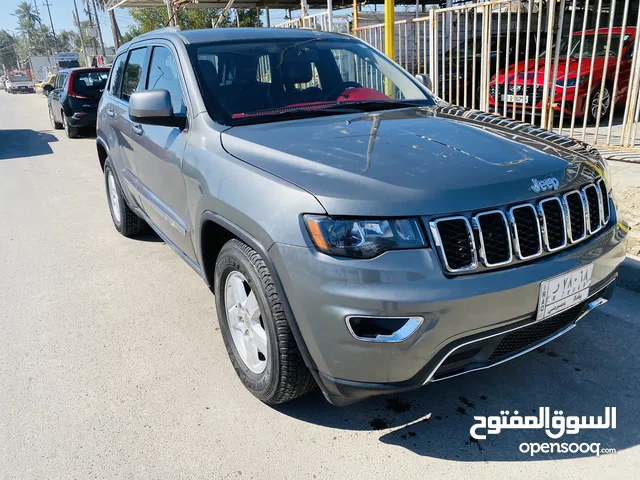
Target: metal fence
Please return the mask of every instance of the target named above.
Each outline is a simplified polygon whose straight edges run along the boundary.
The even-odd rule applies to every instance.
[[[636,33],[640,28],[639,2],[635,0],[561,0],[554,2],[539,0],[494,0],[485,2],[429,10],[423,17],[395,21],[395,60],[412,74],[427,73],[432,77],[434,93],[449,102],[523,121],[600,146],[631,148],[640,146],[638,123],[640,115],[640,64]],[[384,23],[358,27],[352,33],[384,53]]]

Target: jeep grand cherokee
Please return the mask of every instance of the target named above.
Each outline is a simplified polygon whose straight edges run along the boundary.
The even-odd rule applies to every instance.
[[[160,30],[139,37],[119,48],[98,113],[97,147],[114,227],[125,236],[134,236],[149,225],[205,280],[214,293],[223,340],[235,371],[250,392],[266,403],[286,402],[319,385],[328,401],[341,406],[377,394],[406,390],[508,361],[569,331],[586,313],[609,299],[625,249],[626,225],[617,217],[606,164],[594,148],[526,124],[448,104],[433,96],[425,85],[362,41],[349,36],[302,30],[237,28],[196,31]]]

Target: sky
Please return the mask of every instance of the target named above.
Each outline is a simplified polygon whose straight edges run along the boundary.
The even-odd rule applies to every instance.
[[[72,13],[74,9],[73,0],[31,0],[31,2],[36,4],[39,11],[42,22],[50,27],[49,17],[45,3],[49,3],[53,25],[56,31],[63,30],[76,30],[73,21]],[[17,19],[11,14],[23,0],[0,0],[0,29],[5,29],[14,34],[17,26]],[[105,46],[113,46],[113,42],[108,13],[98,10],[98,18],[102,32]],[[123,33],[127,31],[129,25],[134,23],[131,18],[126,9],[116,9],[115,15],[121,31]],[[83,12],[82,0],[76,0],[78,6],[78,10],[81,20],[85,20],[89,17]]]
[[[50,27],[50,23],[46,3],[50,4],[51,15],[55,31],[76,29],[73,22],[72,13],[74,9],[73,0],[29,0],[37,5],[42,21]],[[16,34],[17,20],[12,14],[22,0],[0,0],[0,29],[4,29]],[[98,16],[105,46],[113,46],[113,42],[108,13],[98,10]],[[114,12],[121,32],[125,33],[130,25],[134,23],[127,9],[118,8]],[[273,8],[270,12],[271,24],[275,25],[284,21],[285,10]],[[83,9],[82,0],[76,0],[81,21],[86,20],[87,16]],[[300,11],[293,11],[294,18],[299,16]],[[311,14],[320,12],[322,10],[310,10]],[[262,19],[264,25],[266,20],[263,12]]]

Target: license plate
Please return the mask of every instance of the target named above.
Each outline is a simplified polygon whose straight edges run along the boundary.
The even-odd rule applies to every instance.
[[[529,96],[525,95],[503,95],[503,101],[510,102],[508,103],[513,103],[515,100],[515,103],[525,104],[529,102]]]
[[[537,320],[541,320],[562,312],[586,300],[588,296],[594,265],[591,264],[542,282],[540,286],[537,316]]]

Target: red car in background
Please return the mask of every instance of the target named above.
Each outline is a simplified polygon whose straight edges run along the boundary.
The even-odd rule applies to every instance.
[[[586,114],[590,122],[595,122],[598,115],[598,108],[602,77],[606,75],[600,110],[600,119],[607,117],[612,104],[623,103],[627,97],[636,29],[628,27],[624,29],[624,35],[617,86],[614,99],[614,80],[622,32],[622,28],[612,28],[609,55],[606,59],[609,29],[586,30],[582,47],[582,61],[579,60],[582,40],[582,32],[575,33],[571,38],[567,36],[562,39],[559,49],[560,55],[554,96],[555,110],[559,112],[565,87],[565,76],[567,77],[564,110],[565,115],[572,115],[574,102],[578,103],[575,110],[577,116],[582,117]],[[489,105],[503,107],[505,100],[508,108],[526,109],[539,114],[542,110],[546,50],[539,55],[536,71],[536,57],[509,66],[506,71],[501,71],[492,78],[489,87]],[[549,82],[553,75],[553,62],[549,69]],[[593,63],[593,75],[589,91],[589,78]],[[587,105],[587,93],[590,94]],[[595,56],[592,60],[595,47]]]

